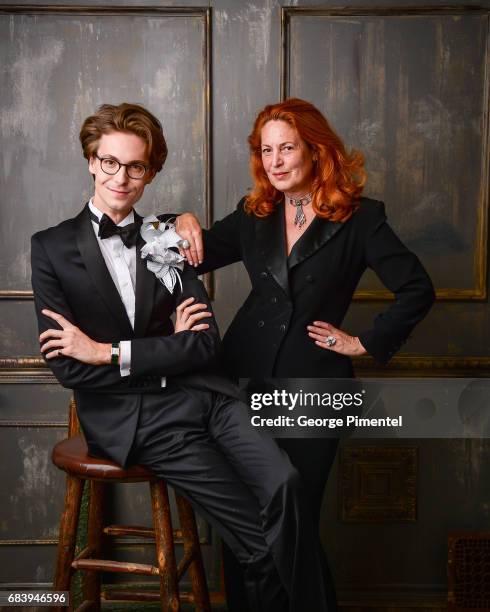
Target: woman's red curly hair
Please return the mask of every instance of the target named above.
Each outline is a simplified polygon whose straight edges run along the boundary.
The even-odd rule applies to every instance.
[[[260,217],[265,217],[272,213],[283,198],[283,193],[272,186],[263,167],[261,151],[261,130],[268,121],[281,120],[289,123],[306,143],[315,158],[312,203],[313,209],[318,216],[334,221],[346,221],[354,211],[366,180],[366,173],[364,169],[364,157],[361,152],[353,150],[348,154],[341,139],[336,135],[323,115],[312,103],[296,98],[290,98],[283,102],[266,106],[258,115],[254,124],[253,130],[248,139],[251,157],[250,163],[254,186],[246,200],[245,211]]]

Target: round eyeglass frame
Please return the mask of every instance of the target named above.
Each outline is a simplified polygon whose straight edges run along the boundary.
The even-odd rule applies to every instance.
[[[96,154],[94,154],[96,158],[100,161],[101,168],[104,173],[110,175],[116,175],[119,171],[121,167],[125,167],[127,175],[131,178],[135,180],[140,180],[144,178],[149,169],[149,167],[141,163],[134,163],[126,164],[122,163],[115,159],[111,157],[101,157]],[[143,175],[139,176],[131,176],[130,167],[138,166],[144,169]],[[117,164],[117,168],[113,173],[104,168],[104,161],[109,161],[113,163]]]

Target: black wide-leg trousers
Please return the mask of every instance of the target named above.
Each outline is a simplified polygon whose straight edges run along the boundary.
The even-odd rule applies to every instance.
[[[311,523],[318,534],[319,522],[323,495],[330,471],[336,456],[339,440],[334,438],[279,438],[274,442],[286,452],[292,464],[300,475],[303,490],[311,512]],[[224,573],[228,607],[229,612],[254,612],[254,608],[247,602],[243,571],[237,560],[233,550],[225,543],[223,547]],[[336,612],[338,608],[334,581],[325,554],[322,548],[321,553],[321,564],[328,612]],[[311,607],[312,612],[321,608]]]
[[[252,612],[322,612],[328,610],[322,571],[321,547],[317,530],[311,519],[311,512],[297,472],[285,454],[268,434],[251,426],[247,406],[236,400],[216,393],[174,386],[166,389],[159,395],[142,395],[138,425],[130,457],[131,461],[147,466],[189,500],[214,527],[238,560],[243,572],[248,603]]]

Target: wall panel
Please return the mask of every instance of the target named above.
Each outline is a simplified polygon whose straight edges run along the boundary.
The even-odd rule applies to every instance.
[[[385,201],[391,223],[407,245],[419,255],[435,283],[439,297],[446,299],[484,299],[486,295],[488,180],[488,76],[486,69],[488,15],[449,7],[429,10],[396,8],[378,9],[350,7],[344,10],[283,9],[285,47],[283,83],[284,95],[301,97],[312,101],[323,111],[346,144],[365,153],[368,176],[366,194]],[[374,276],[368,273],[361,283],[358,297],[371,299],[388,296]]]
[[[0,178],[1,205],[3,220],[0,230],[0,295],[7,297],[22,297],[30,293],[29,275],[30,237],[32,233],[76,214],[91,195],[91,179],[79,149],[78,132],[84,118],[105,102],[117,103],[128,101],[144,104],[162,120],[169,150],[164,173],[153,182],[138,208],[141,213],[181,209],[187,201],[205,220],[209,218],[209,35],[209,22],[207,9],[129,9],[124,6],[108,10],[101,7],[64,9],[50,8],[3,10],[0,15],[0,52],[7,62],[0,75],[0,134],[4,147]],[[22,219],[22,232],[17,231],[18,219]]]

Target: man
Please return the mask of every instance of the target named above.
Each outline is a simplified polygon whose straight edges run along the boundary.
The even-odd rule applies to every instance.
[[[140,255],[145,243],[140,234],[141,219],[133,208],[164,163],[168,151],[159,121],[143,107],[129,104],[105,105],[85,120],[79,136],[94,182],[94,196],[78,216],[32,236],[32,278],[42,353],[61,384],[74,390],[79,417],[91,454],[107,456],[121,465],[137,463],[147,466],[187,497],[227,542],[245,570],[248,597],[253,611],[326,610],[319,558],[319,544],[310,524],[295,470],[270,437],[250,426],[246,406],[236,399],[233,386],[215,373],[220,337],[205,290],[191,267],[185,267],[171,292],[159,281]],[[169,317],[176,310],[175,330]]]

